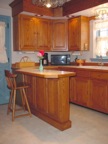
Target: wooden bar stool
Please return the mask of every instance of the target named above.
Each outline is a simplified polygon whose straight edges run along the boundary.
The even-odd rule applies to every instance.
[[[26,96],[25,89],[29,87],[29,85],[23,82],[17,83],[16,84],[16,79],[17,75],[10,72],[11,71],[5,70],[5,75],[7,83],[7,85],[8,89],[12,90],[10,92],[10,97],[8,107],[7,114],[9,114],[9,112],[12,112],[12,121],[14,121],[14,119],[22,116],[31,116],[31,113],[27,98]],[[19,90],[21,95],[22,105],[22,107],[17,109],[16,108],[16,91]],[[25,112],[22,114],[16,115],[15,116],[15,112],[18,110],[21,110],[24,109],[24,112],[25,110],[26,108],[28,112]]]

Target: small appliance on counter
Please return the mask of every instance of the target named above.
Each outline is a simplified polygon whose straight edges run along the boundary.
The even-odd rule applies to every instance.
[[[42,60],[42,64],[45,66],[49,65],[48,64],[48,53],[44,53],[44,58]]]
[[[57,54],[59,55],[51,55],[51,65],[70,65],[71,59],[70,58],[70,54],[61,54],[63,55]]]

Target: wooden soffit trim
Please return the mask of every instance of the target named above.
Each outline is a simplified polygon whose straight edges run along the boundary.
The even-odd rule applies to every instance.
[[[9,4],[12,9],[12,16],[18,15],[20,13],[24,11],[27,12],[34,13],[42,15],[50,16],[54,16],[54,10],[53,9],[49,9],[44,7],[39,7],[35,5],[32,4],[32,0],[15,0],[10,4]]]

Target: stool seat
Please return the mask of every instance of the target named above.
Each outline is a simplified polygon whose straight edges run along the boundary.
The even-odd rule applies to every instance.
[[[7,83],[8,90],[9,88],[10,90],[10,96],[8,106],[7,114],[9,114],[9,112],[12,112],[12,121],[14,121],[14,119],[22,116],[31,116],[31,113],[29,105],[26,94],[25,89],[29,88],[30,86],[29,84],[25,82],[21,82],[17,83],[16,80],[17,75],[10,72],[11,71],[5,70],[5,75]],[[22,108],[16,109],[16,91],[19,90],[21,95],[19,96],[21,96],[22,104]],[[22,110],[23,108],[24,112],[25,112],[26,109],[28,112],[22,114],[16,115],[15,114],[15,113],[17,110]]]

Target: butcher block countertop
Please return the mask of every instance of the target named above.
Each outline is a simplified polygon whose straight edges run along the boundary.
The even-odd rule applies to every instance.
[[[89,69],[102,70],[108,70],[108,66],[67,66],[70,67],[82,69]]]
[[[75,72],[60,71],[58,70],[50,70],[44,69],[41,73],[37,68],[33,67],[35,68],[23,68],[16,70],[16,72],[26,74],[28,74],[40,77],[47,78],[59,78],[64,77],[75,76]]]

